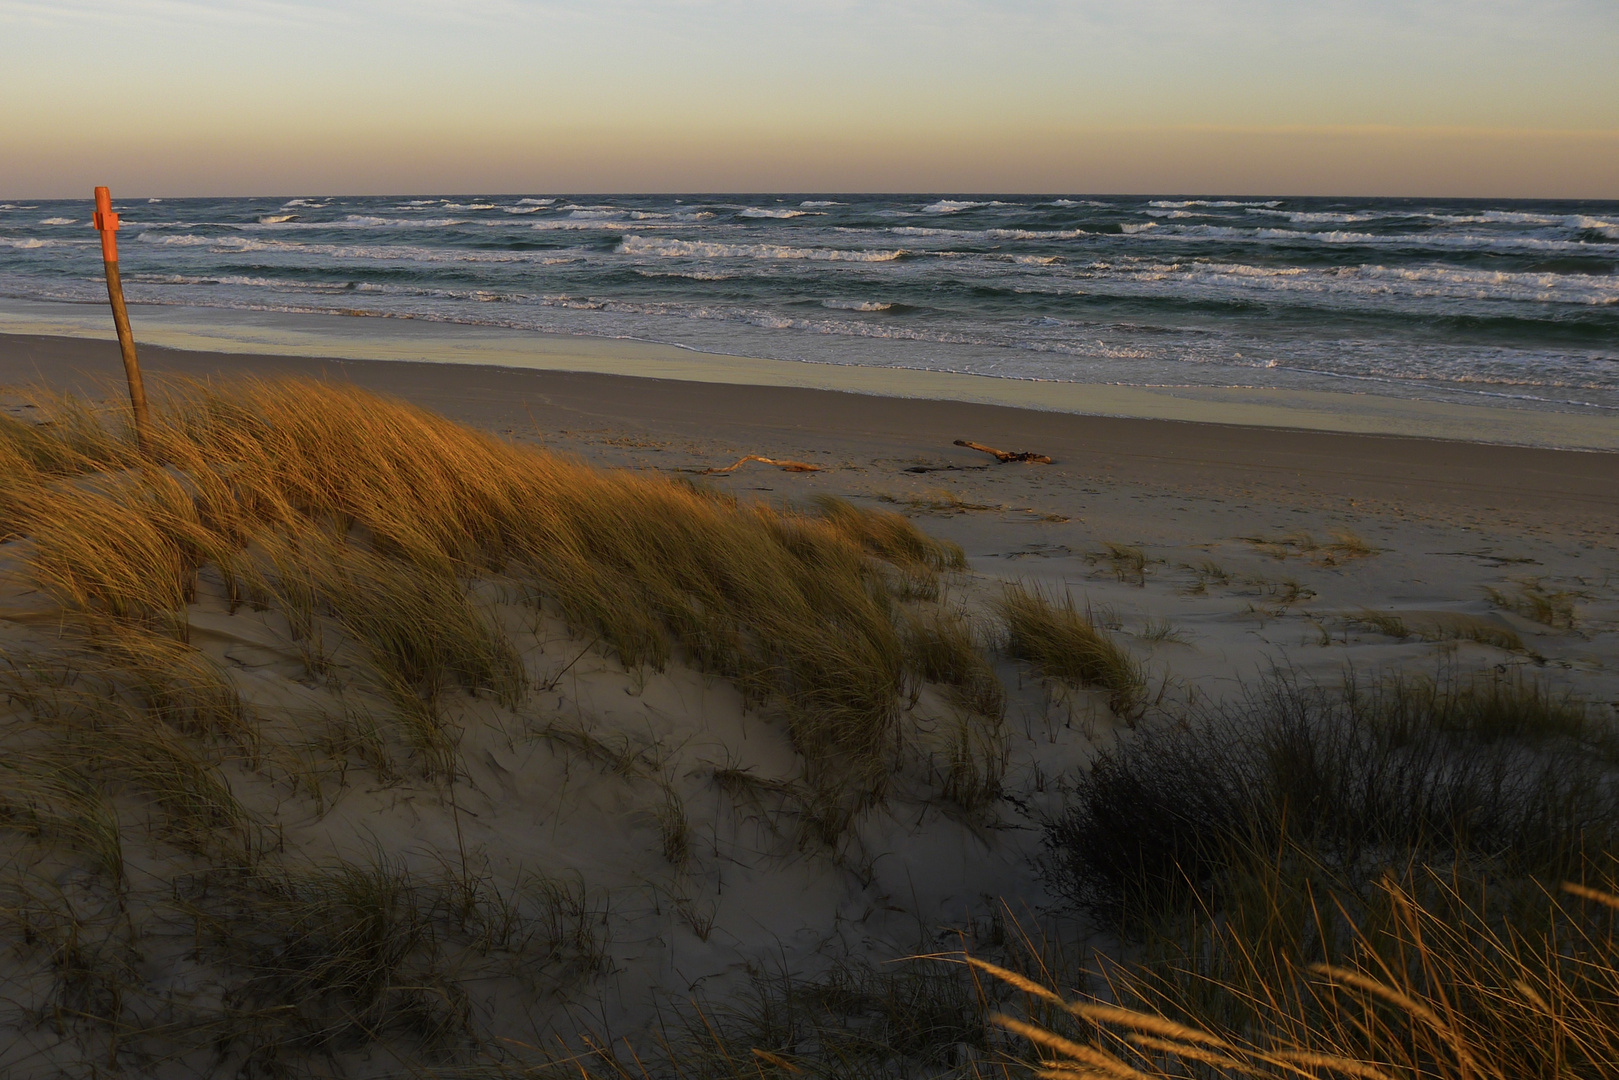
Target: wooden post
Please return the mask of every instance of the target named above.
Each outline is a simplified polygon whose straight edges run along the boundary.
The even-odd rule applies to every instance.
[[[116,233],[119,226],[119,216],[112,212],[109,188],[102,186],[95,188],[95,202],[94,225],[100,233],[109,299],[125,368],[138,445],[144,451],[149,450],[149,411],[121,285],[117,254]]]

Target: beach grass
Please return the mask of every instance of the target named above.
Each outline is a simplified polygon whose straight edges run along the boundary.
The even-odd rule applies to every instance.
[[[244,1069],[275,1071],[316,1045],[345,1045],[398,1032],[419,1052],[464,1043],[468,1023],[458,957],[470,947],[509,952],[515,923],[534,921],[550,967],[584,970],[600,962],[596,917],[568,889],[544,888],[514,899],[470,872],[463,848],[455,881],[425,878],[378,857],[300,868],[279,850],[279,832],[237,793],[287,782],[321,793],[322,776],[367,768],[381,785],[399,783],[398,757],[453,796],[470,709],[520,711],[548,684],[513,638],[512,605],[553,620],[633,675],[685,664],[736,685],[748,706],[784,729],[801,758],[801,777],[773,783],[804,844],[837,849],[860,813],[882,800],[903,752],[899,731],[906,687],[932,681],[979,711],[978,727],[1000,723],[999,686],[982,657],[962,640],[947,670],[916,651],[907,610],[965,564],[959,548],[929,539],[902,517],[829,498],[798,508],[743,502],[677,477],[600,471],[349,387],[284,380],[216,385],[170,383],[158,394],[144,450],[118,413],[87,400],[39,395],[44,423],[0,422],[0,512],[13,574],[55,605],[51,632],[23,631],[0,674],[6,792],[0,799],[0,831],[94,869],[114,909],[128,901],[130,851],[181,863],[158,921],[188,920],[234,999],[230,1021],[200,1014],[160,1030],[241,1052]],[[227,612],[252,609],[282,626],[310,690],[338,703],[303,718],[256,710],[192,631],[201,592],[221,589]],[[543,740],[609,763],[629,782],[659,787],[658,831],[664,861],[680,872],[695,842],[676,777],[657,778],[656,748],[621,747],[554,716],[534,728]],[[85,963],[107,1000],[81,1018],[93,1028],[129,1033],[144,992],[132,972]],[[974,740],[957,766],[992,788],[997,749]],[[105,939],[126,952],[140,931],[132,921]],[[71,919],[56,928],[71,937],[92,924]]]
[[[1137,713],[1146,695],[1146,677],[1138,661],[1097,624],[1089,612],[1081,612],[1068,592],[1054,598],[1037,587],[1013,583],[1006,586],[998,604],[1006,627],[1006,648],[1009,655],[1032,664],[1043,676],[1079,687],[1094,687],[1107,692],[1110,707],[1123,717]]]
[[[1350,881],[1370,881],[1398,858],[1429,864],[1490,859],[1514,876],[1558,881],[1613,847],[1619,815],[1611,773],[1613,731],[1582,703],[1527,675],[1491,671],[1481,674],[1393,675],[1369,681],[1352,675],[1339,687],[1308,684],[1282,674],[1251,691],[1244,701],[1143,731],[1134,740],[1099,754],[1088,771],[1074,779],[1068,808],[1048,832],[1048,874],[1070,902],[1127,931],[1152,932],[1133,917],[1205,903],[1242,883],[1225,875],[1252,854],[1303,844]]]
[[[827,497],[797,507],[745,501],[674,475],[600,470],[341,385],[282,381],[170,385],[159,395],[145,452],[117,414],[72,398],[46,401],[47,424],[0,420],[0,529],[14,574],[48,601],[15,625],[0,671],[0,927],[10,946],[7,993],[44,1059],[73,1044],[83,1071],[307,1075],[388,1055],[384,1069],[437,1077],[1335,1076],[1417,1078],[1599,1076],[1619,1054],[1619,962],[1613,938],[1619,737],[1601,711],[1523,667],[1348,674],[1332,683],[1278,671],[1233,701],[1146,709],[1147,676],[1110,613],[1034,585],[1012,583],[974,606],[954,599],[965,556],[898,515]],[[919,749],[931,756],[927,804],[980,826],[1006,795],[1008,690],[996,672],[1017,662],[1044,680],[1094,692],[1125,725],[1053,783],[1060,811],[1017,810],[1044,833],[1042,871],[1053,895],[1109,935],[1103,955],[1047,946],[998,915],[957,942],[974,963],[829,961],[810,971],[754,971],[742,996],[680,1002],[640,1044],[594,1029],[570,992],[611,965],[609,899],[578,880],[494,873],[461,836],[466,793],[519,790],[488,750],[502,741],[590,767],[603,805],[650,838],[634,905],[661,909],[694,947],[719,948],[723,896],[699,893],[716,799],[782,843],[760,858],[819,861],[872,878],[859,824],[891,808]],[[585,667],[616,673],[616,698],[643,694],[659,674],[700,672],[658,701],[724,684],[756,722],[784,733],[793,770],[719,759],[688,772],[666,732],[631,733],[552,707],[558,685]],[[316,856],[285,844],[286,819],[318,832],[350,770],[365,774],[366,795],[421,806],[440,832],[433,867],[409,866],[387,849]],[[212,645],[221,609],[251,610],[288,645],[261,663],[286,673],[281,704],[259,705]],[[478,996],[499,993],[577,1025],[556,1047],[500,1042],[480,1029]],[[1534,584],[1497,603],[1551,626],[1572,624],[1572,597]],[[1354,536],[1321,545],[1301,534],[1270,546],[1332,566],[1378,553]],[[1508,627],[1470,616],[1434,634],[1523,651]],[[1122,584],[1147,585],[1141,549],[1111,545],[1103,558]],[[1428,635],[1414,619],[1366,610],[1353,620],[1397,637]],[[565,627],[565,652],[536,657],[536,628]],[[1180,641],[1169,621],[1147,621],[1139,641]],[[1287,582],[1271,591],[1285,605],[1307,592]],[[1208,562],[1199,585],[1234,580]]]
[[[98,436],[90,405],[58,401],[63,446],[39,430],[10,422],[0,435],[20,470],[5,485],[5,509],[30,546],[27,558],[33,577],[71,613],[186,639],[185,613],[203,566],[217,566],[235,595],[274,602],[306,640],[324,615],[364,647],[369,666],[433,769],[443,769],[448,744],[434,715],[434,700],[449,683],[514,704],[526,692],[518,658],[469,595],[468,583],[481,575],[511,579],[612,651],[627,666],[662,670],[678,647],[700,668],[734,680],[755,703],[785,711],[799,747],[817,774],[852,778],[871,797],[881,790],[905,663],[890,584],[927,582],[963,564],[960,550],[927,538],[902,517],[827,499],[810,511],[744,504],[681,480],[595,470],[535,449],[517,446],[356,390],[309,382],[171,389],[158,410],[148,458],[115,431]]]
[[[1507,919],[1486,884],[1424,870],[1380,880],[1352,922],[1326,905],[1334,897],[1315,895],[1322,916],[1343,938],[1328,948],[1288,942],[1250,923],[1204,923],[1200,951],[1185,968],[1134,966],[1105,972],[1099,994],[1069,995],[981,964],[1041,1007],[1037,1018],[1001,1013],[995,1022],[1028,1041],[1022,1066],[1038,1076],[1133,1077],[1349,1077],[1379,1080],[1605,1076],[1619,1051],[1619,959],[1612,921],[1619,899],[1609,889],[1572,884],[1526,897]],[[1277,896],[1269,914],[1287,919],[1286,897]]]

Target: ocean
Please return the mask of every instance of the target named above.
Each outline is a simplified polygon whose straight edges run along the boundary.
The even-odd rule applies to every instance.
[[[131,304],[401,318],[660,342],[715,354],[1144,387],[1254,387],[1332,391],[1604,415],[1619,409],[1619,203],[1400,199],[780,195],[578,196],[501,196],[158,199],[119,203],[122,278]],[[89,200],[0,202],[0,299],[105,304],[105,295]]]

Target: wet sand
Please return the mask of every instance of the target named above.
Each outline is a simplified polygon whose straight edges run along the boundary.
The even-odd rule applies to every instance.
[[[1225,424],[1081,415],[970,402],[899,398],[800,387],[744,385],[491,366],[187,351],[143,345],[142,363],[158,382],[167,373],[196,379],[245,374],[340,379],[411,401],[473,425],[534,439],[609,464],[694,468],[727,465],[743,454],[810,460],[885,462],[897,482],[913,485],[928,478],[983,481],[1019,489],[1031,478],[1084,495],[1086,485],[1138,487],[1144,492],[1271,501],[1354,514],[1383,513],[1481,527],[1600,539],[1619,526],[1619,452],[1559,450],[1456,441]],[[0,386],[36,383],[83,390],[122,374],[112,342],[50,336],[0,335]],[[997,466],[985,455],[953,446],[956,438],[1050,455],[1054,463],[1041,467]]]

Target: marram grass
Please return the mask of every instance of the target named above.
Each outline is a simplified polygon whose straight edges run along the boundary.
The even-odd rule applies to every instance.
[[[1503,920],[1487,883],[1424,870],[1382,879],[1365,900],[1366,915],[1329,955],[1271,948],[1254,925],[1209,923],[1199,954],[1225,961],[1215,972],[1186,969],[1115,966],[1102,972],[1096,993],[1072,994],[972,957],[967,962],[1021,996],[1021,1008],[1002,1011],[992,1021],[1026,1042],[1016,1073],[1063,1080],[1167,1080],[1171,1078],[1417,1080],[1587,1080],[1611,1076],[1619,1057],[1619,940],[1614,936],[1619,897],[1606,889],[1572,884],[1527,897],[1511,920]],[[1342,912],[1322,911],[1324,922],[1345,922]]]
[[[36,861],[0,886],[0,928],[43,996],[28,1038],[89,1046],[81,1072],[125,1073],[183,1059],[196,1074],[226,1063],[249,1075],[300,1075],[355,1047],[398,1054],[410,1075],[517,1077],[1352,1077],[1427,1080],[1611,1076],[1619,1057],[1619,971],[1605,829],[1614,817],[1602,776],[1615,744],[1580,704],[1514,678],[1352,683],[1301,696],[1275,687],[1240,716],[1184,719],[1178,736],[1135,735],[1081,785],[1066,825],[1099,909],[1131,904],[1150,965],[1107,963],[1092,973],[994,954],[1004,965],[846,967],[675,1016],[645,1055],[613,1039],[548,1049],[495,1046],[474,1029],[468,995],[495,962],[565,987],[605,963],[606,899],[549,879],[501,885],[452,852],[441,875],[407,871],[388,859],[298,867],[281,857],[238,786],[273,769],[319,791],[318,752],[362,759],[384,785],[398,780],[388,747],[454,791],[460,696],[521,709],[536,684],[487,599],[489,582],[544,609],[633,670],[686,662],[728,680],[790,732],[806,774],[787,783],[716,764],[713,784],[834,849],[859,811],[881,799],[896,764],[904,699],[925,681],[956,707],[942,795],[970,809],[998,796],[1004,694],[967,621],[937,602],[940,574],[963,567],[962,555],[898,518],[830,500],[800,511],[748,504],[667,476],[602,472],[347,387],[278,382],[178,388],[158,402],[150,455],[95,409],[58,401],[48,426],[0,420],[0,540],[62,610],[0,668],[0,828]],[[367,689],[291,746],[190,639],[200,576],[223,582],[230,602],[284,615],[311,683],[357,680]],[[1100,689],[1123,716],[1138,712],[1146,684],[1137,661],[1071,601],[1012,586],[1000,604],[1008,652],[1049,678]],[[229,994],[226,1006],[148,995],[139,972],[162,941],[178,937]],[[698,849],[686,802],[666,781],[655,822],[662,863],[677,874]],[[554,724],[542,736],[650,784],[657,763]],[[1501,777],[1512,820],[1444,817],[1454,793]],[[1320,812],[1310,793],[1359,785],[1356,814]],[[152,900],[153,851],[173,873]]]
[[[465,996],[496,964],[560,988],[601,968],[607,911],[588,889],[535,880],[497,886],[464,851],[446,853],[443,878],[408,873],[387,857],[306,867],[252,807],[307,791],[323,814],[328,783],[362,767],[382,786],[404,783],[405,760],[454,801],[464,723],[481,708],[524,712],[539,685],[505,627],[526,602],[531,623],[561,616],[577,636],[634,671],[687,663],[738,685],[750,706],[785,728],[802,757],[803,775],[781,786],[781,820],[797,822],[805,850],[838,849],[902,761],[901,700],[917,681],[904,611],[965,560],[900,517],[828,499],[800,510],[745,503],[674,477],[603,471],[459,426],[423,411],[347,387],[289,381],[173,386],[157,397],[148,449],[139,451],[119,412],[68,399],[43,399],[45,424],[0,420],[0,529],[9,569],[56,606],[13,625],[0,677],[0,827],[8,863],[0,887],[0,928],[15,949],[7,990],[50,1014],[60,1048],[78,1039],[97,1068],[117,1072],[162,1059],[204,1072],[227,1059],[255,1076],[297,1072],[317,1057],[381,1041],[422,1061],[478,1059]],[[221,602],[266,611],[289,642],[315,711],[247,703],[232,673],[196,644],[199,595]],[[226,997],[214,1005],[153,998],[141,957],[176,935],[194,943],[179,967],[207,964]],[[659,825],[663,859],[679,873],[696,843],[679,793],[667,783]],[[1000,700],[981,660],[968,681],[996,725]],[[998,764],[960,763],[990,791]]]
[[[750,505],[666,476],[605,472],[487,435],[355,389],[312,382],[285,381],[178,387],[156,409],[149,455],[139,454],[125,433],[102,427],[89,407],[59,401],[50,426],[0,425],[0,453],[10,465],[0,492],[0,514],[9,532],[24,539],[32,576],[71,614],[186,640],[186,613],[203,567],[217,567],[236,599],[277,603],[297,631],[315,634],[322,613],[363,645],[375,681],[397,704],[425,754],[442,764],[445,744],[433,731],[433,702],[451,684],[514,703],[526,692],[520,663],[500,631],[467,596],[470,579],[493,576],[513,580],[632,667],[663,668],[680,648],[698,667],[734,680],[753,703],[781,711],[812,772],[876,798],[883,788],[905,669],[905,646],[896,622],[894,579],[925,580],[964,564],[959,550],[926,537],[900,516],[825,499],[813,512]],[[310,645],[311,664],[325,663],[320,647]]]

